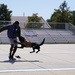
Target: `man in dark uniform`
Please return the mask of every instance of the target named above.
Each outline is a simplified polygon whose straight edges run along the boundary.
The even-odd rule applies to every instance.
[[[17,37],[20,36],[21,31],[19,26],[19,22],[17,21],[16,21],[11,25],[10,25],[7,32],[8,38],[9,38],[11,47],[10,46],[9,59],[11,60],[15,60],[14,55],[17,49],[17,43],[14,42],[15,39],[17,42]]]

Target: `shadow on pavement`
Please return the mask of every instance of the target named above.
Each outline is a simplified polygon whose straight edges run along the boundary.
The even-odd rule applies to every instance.
[[[5,61],[0,61],[0,63],[9,63],[14,64],[16,62],[41,62],[38,60],[3,60]]]

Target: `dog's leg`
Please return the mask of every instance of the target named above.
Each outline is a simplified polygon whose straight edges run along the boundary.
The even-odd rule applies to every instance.
[[[39,50],[35,53],[38,53],[40,50],[40,48],[37,49]]]
[[[41,50],[39,50],[35,53],[37,53]]]
[[[32,49],[34,50],[29,53],[34,53],[35,52],[35,48]]]

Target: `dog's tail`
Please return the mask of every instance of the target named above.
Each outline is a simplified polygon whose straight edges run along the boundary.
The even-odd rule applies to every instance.
[[[43,40],[39,45],[40,46],[44,44],[45,41],[45,37]]]

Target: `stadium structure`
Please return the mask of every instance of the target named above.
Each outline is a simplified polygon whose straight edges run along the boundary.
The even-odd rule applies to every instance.
[[[37,29],[39,28],[32,28],[34,27],[30,28],[23,28],[27,25],[28,21],[28,17],[20,16],[12,16],[11,19],[11,23],[17,20],[18,21],[20,22],[21,31],[21,35],[25,37],[27,41],[40,43],[43,39],[44,37],[45,39],[45,43],[49,44],[53,44],[57,43],[55,44],[66,43],[75,43],[75,26],[69,23],[47,23],[47,21],[45,21],[41,16],[41,23],[42,23],[44,24],[40,27],[42,28]],[[6,43],[4,44],[9,43],[9,40],[7,36],[7,31],[6,30],[0,33],[0,43]],[[51,25],[55,26],[52,28]]]

